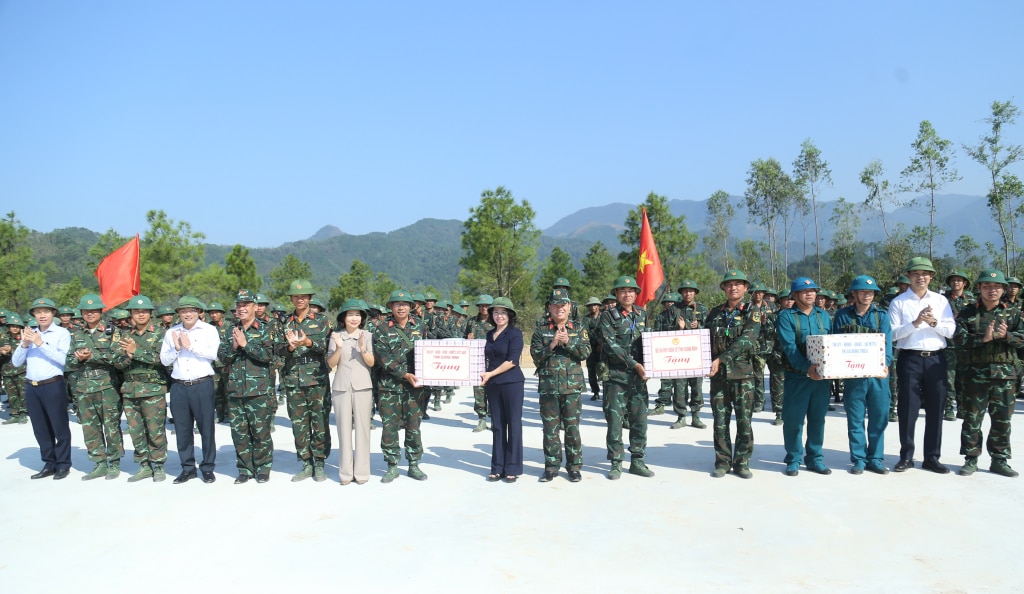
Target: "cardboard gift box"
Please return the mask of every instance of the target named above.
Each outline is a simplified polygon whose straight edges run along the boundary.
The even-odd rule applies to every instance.
[[[885,335],[880,333],[853,333],[849,334],[815,335],[806,338],[806,348],[807,358],[810,362],[818,365],[818,372],[824,379],[836,379],[874,377],[886,377],[885,358]]]

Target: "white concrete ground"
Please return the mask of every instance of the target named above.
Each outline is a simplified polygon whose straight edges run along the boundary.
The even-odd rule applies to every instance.
[[[116,481],[80,481],[88,467],[79,427],[72,424],[74,469],[69,479],[32,481],[28,477],[41,467],[30,425],[0,426],[2,505],[0,512],[0,592],[107,592],[131,587],[146,592],[284,592],[324,586],[380,591],[414,588],[418,591],[703,592],[1010,592],[1024,590],[1024,570],[1018,560],[1024,523],[1024,479],[1008,479],[987,473],[988,456],[981,457],[981,471],[971,478],[958,477],[959,423],[944,423],[943,461],[955,472],[942,476],[917,469],[903,474],[850,476],[843,408],[828,416],[824,458],[834,474],[784,477],[781,427],[771,426],[771,412],[755,414],[754,479],[710,478],[713,461],[709,410],[705,408],[706,429],[670,430],[673,414],[649,418],[648,461],[657,476],[647,479],[626,474],[617,483],[605,479],[604,423],[600,408],[585,398],[582,433],[585,446],[583,482],[537,483],[543,464],[535,381],[530,380],[524,417],[527,474],[515,484],[487,483],[491,433],[473,433],[472,390],[459,388],[455,400],[423,425],[425,483],[402,477],[388,486],[378,482],[384,465],[379,449],[379,429],[373,434],[373,479],[365,485],[339,486],[333,452],[328,483],[288,481],[298,467],[283,406],[277,421],[274,470],[270,483],[234,485],[234,454],[227,425],[218,426],[217,483],[125,482],[135,469],[126,432],[125,474]],[[895,464],[900,443],[894,423],[886,433],[887,465]],[[168,471],[172,479],[180,469],[171,437]],[[1019,452],[1024,429],[1017,426],[1013,442]]]

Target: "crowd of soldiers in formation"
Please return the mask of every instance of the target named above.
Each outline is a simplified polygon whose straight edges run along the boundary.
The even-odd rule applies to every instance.
[[[729,363],[739,369],[749,366],[755,379],[741,386],[751,397],[746,415],[764,410],[766,398],[764,375],[768,370],[768,394],[775,425],[782,425],[787,361],[774,327],[778,314],[794,304],[789,290],[776,291],[760,283],[750,283],[741,271],[728,271],[721,286],[727,292],[732,283],[742,286],[743,306],[708,308],[695,300],[699,290],[694,280],[685,280],[660,298],[661,310],[649,324],[645,311],[632,305],[638,289],[633,277],[620,277],[605,298],[589,297],[582,312],[573,300],[566,320],[552,317],[553,308],[536,320],[530,350],[538,369],[544,437],[545,482],[557,476],[565,436],[566,468],[578,476],[582,449],[579,439],[579,402],[588,380],[592,401],[602,402],[608,426],[607,445],[613,481],[621,475],[623,429],[629,429],[630,472],[642,476],[654,476],[644,463],[647,416],[665,414],[669,407],[677,417],[671,428],[707,428],[700,416],[704,404],[703,378],[662,379],[653,410],[649,411],[639,334],[645,331],[710,329],[715,363],[742,337],[752,342],[742,360]],[[177,322],[174,307],[154,307],[146,297],[136,297],[123,309],[112,309],[103,320],[99,295],[85,295],[77,308],[57,307],[58,324],[70,330],[75,347],[90,346],[98,355],[83,365],[68,354],[67,378],[69,413],[78,416],[89,457],[96,465],[82,480],[118,478],[123,454],[121,418],[125,412],[139,470],[127,480],[164,480],[167,451],[165,395],[170,382],[169,369],[160,364],[159,352],[164,332]],[[260,293],[253,293],[257,320],[270,336],[270,378],[255,387],[269,432],[279,404],[287,404],[302,468],[291,480],[326,480],[323,467],[331,448],[327,425],[332,400],[324,353],[336,321],[329,318],[323,303],[310,294],[308,319],[322,322],[315,357],[297,357],[280,347],[287,332],[301,320]],[[378,337],[395,324],[391,306],[408,300],[415,329],[411,338],[483,338],[492,327],[486,314],[494,298],[481,294],[475,302],[451,303],[432,294],[395,292],[386,307],[351,299],[366,316],[366,329]],[[10,363],[24,326],[35,326],[33,316],[0,309],[0,365],[8,415],[3,424],[25,424],[24,369]],[[750,423],[738,428],[734,449],[728,428],[733,407],[740,422],[741,410],[736,402],[721,410],[712,385],[717,477],[730,471],[749,479]],[[373,367],[375,411],[378,385],[389,372],[400,378],[413,371],[412,344],[402,340],[396,353],[376,352],[377,364]],[[218,423],[232,420],[229,394],[253,396],[253,388],[232,387],[224,362],[214,361],[215,406]],[[414,400],[413,414],[422,419],[452,400],[454,388],[425,388],[401,385],[405,397]],[[202,319],[219,329],[222,344],[230,344],[235,307],[201,303]],[[952,271],[942,289],[956,314],[973,300],[965,272]],[[946,351],[949,366],[947,420],[963,419],[962,386],[956,379],[956,346]],[[847,304],[848,295],[818,289],[814,305],[832,315]],[[486,431],[488,412],[482,386],[474,388],[474,410],[479,418],[473,432]],[[911,284],[903,275],[875,302],[883,309]],[[1003,300],[1019,312],[1022,283],[1009,276]],[[292,393],[321,401],[312,415],[291,402]],[[896,373],[891,372],[889,421],[897,420]],[[572,291],[567,280],[557,279],[549,305]],[[843,403],[843,380],[830,381],[833,403]],[[571,344],[551,345],[555,332],[568,329]],[[407,456],[422,443],[410,443],[410,424],[399,420],[406,433]],[[756,337],[744,332],[743,318],[757,322]],[[308,369],[308,377],[283,377],[298,366]],[[84,398],[93,402],[87,415],[78,407]],[[251,467],[264,481],[267,473]],[[150,356],[138,356],[148,347]],[[389,459],[389,471],[398,461]],[[420,439],[417,419],[415,441]]]

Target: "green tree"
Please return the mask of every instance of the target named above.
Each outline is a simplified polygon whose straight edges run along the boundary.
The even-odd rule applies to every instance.
[[[293,254],[289,254],[269,273],[270,283],[270,292],[268,296],[274,301],[282,303],[287,307],[290,300],[287,294],[292,282],[299,279],[309,280],[312,276],[312,270],[309,263],[298,259]]]
[[[459,275],[459,282],[469,293],[488,293],[493,295],[510,297],[515,304],[523,304],[530,296],[540,232],[535,226],[533,221],[535,214],[528,201],[517,202],[510,191],[499,185],[495,190],[482,191],[480,205],[470,209],[470,216],[463,224],[461,239],[463,254],[459,262],[463,269]]]
[[[924,193],[925,197],[914,197],[906,204],[918,207],[922,201],[929,215],[929,225],[923,230],[927,237],[927,252],[930,258],[934,258],[934,239],[943,232],[936,227],[934,222],[936,209],[935,195],[946,183],[955,182],[961,179],[957,171],[951,164],[954,158],[954,151],[952,142],[938,136],[932,125],[927,119],[920,123],[918,136],[911,145],[914,151],[910,163],[901,173],[901,182],[898,189],[902,192]]]
[[[217,263],[212,263],[202,269],[188,276],[185,282],[187,293],[195,296],[207,303],[214,301],[219,301],[229,309],[229,305],[234,303],[239,289],[249,287],[240,286],[235,276],[227,273],[226,269]]]
[[[550,294],[555,280],[562,277],[569,281],[571,289],[570,293],[575,301],[579,302],[580,298],[577,292],[580,287],[580,275],[569,254],[556,245],[552,251],[547,261],[542,267],[536,283],[536,298],[538,302],[545,303]]]
[[[881,161],[876,159],[865,166],[860,175],[860,181],[867,189],[868,193],[863,203],[864,210],[878,215],[885,235],[889,240],[892,236],[887,225],[885,217],[886,211],[894,206],[892,191],[890,189],[890,182],[884,178],[885,170]]]
[[[398,284],[394,281],[384,272],[379,272],[375,274],[371,287],[372,295],[381,306],[386,306],[392,292],[400,288]]]
[[[736,242],[734,250],[733,264],[732,268],[737,268],[743,271],[747,277],[753,281],[770,278],[771,274],[770,268],[764,257],[768,251],[766,242],[749,239],[743,239]],[[718,283],[714,283],[712,287],[718,291]],[[772,281],[772,286],[779,286],[778,282]],[[716,300],[721,297],[721,293],[717,293]]]
[[[707,202],[707,212],[706,225],[708,230],[703,240],[707,261],[710,267],[718,271],[723,271],[730,267],[730,251],[729,247],[730,229],[735,214],[735,210],[730,197],[724,190],[718,190],[710,196]]]
[[[833,237],[833,246],[830,252],[830,260],[835,269],[835,278],[831,279],[833,286],[847,287],[857,274],[853,267],[860,250],[860,243],[857,238],[861,222],[854,204],[846,201],[844,197],[839,197],[829,218],[834,230]],[[819,257],[817,265],[821,266]]]
[[[198,288],[189,283],[189,278],[203,269],[205,235],[199,232],[193,232],[190,224],[184,221],[176,223],[161,210],[149,210],[146,216],[149,227],[141,239],[140,253],[141,291],[157,303],[175,300],[182,295],[194,292]]]
[[[87,267],[94,272],[100,262],[110,254],[121,247],[131,239],[120,234],[112,228],[111,228],[97,238],[95,244],[88,249]]]
[[[591,245],[581,262],[583,274],[580,280],[581,289],[573,291],[573,298],[582,303],[592,296],[602,299],[609,293],[616,276],[616,264],[611,252],[599,241]]]
[[[1020,201],[1024,192],[1024,186],[1017,176],[1007,171],[1008,167],[1024,159],[1024,147],[1016,144],[1005,144],[1003,137],[1004,128],[1014,124],[1018,116],[1018,108],[1010,101],[1003,102],[993,101],[991,109],[991,115],[984,120],[990,127],[989,131],[981,137],[978,146],[963,146],[969,156],[988,170],[992,184],[987,196],[989,206],[998,226],[1002,243],[1002,267],[1008,275],[1016,275],[1019,252],[1015,237],[1015,227],[1022,208]]]
[[[236,279],[236,288],[245,288],[255,291],[259,291],[262,286],[262,278],[258,275],[256,265],[254,260],[250,253],[250,249],[239,244],[233,246],[231,253],[227,254],[225,262],[226,273],[232,276]]]
[[[821,255],[820,237],[817,208],[817,203],[820,196],[822,185],[832,185],[831,172],[828,162],[821,157],[821,151],[814,144],[810,138],[803,140],[800,153],[793,164],[795,184],[805,196],[809,196],[814,220],[814,236],[818,275],[820,279],[822,266]]]
[[[747,177],[747,188],[744,194],[748,212],[748,220],[765,228],[768,236],[768,271],[771,284],[776,285],[785,277],[785,267],[781,265],[777,234],[779,223],[786,229],[799,193],[791,177],[783,171],[779,162],[773,158],[765,160],[758,159],[752,162]]]
[[[981,251],[981,246],[971,237],[967,235],[962,235],[954,242],[954,246],[957,260],[970,276],[969,279],[973,282],[975,274],[986,268],[985,258]]]
[[[365,299],[370,298],[371,292],[371,284],[373,280],[373,272],[368,265],[358,260],[353,260],[349,272],[339,276],[336,286],[331,288],[328,304],[328,309],[337,310],[343,305],[344,301],[350,298]]]
[[[82,295],[87,292],[80,278],[76,276],[72,280],[65,283],[50,285],[45,294],[55,301],[55,305],[62,306],[76,307]]]
[[[12,211],[4,219],[0,219],[0,269],[4,272],[3,279],[0,283],[0,301],[4,306],[23,313],[27,305],[40,295],[46,280],[47,268],[36,263],[28,239],[30,232],[16,217],[16,213]]]

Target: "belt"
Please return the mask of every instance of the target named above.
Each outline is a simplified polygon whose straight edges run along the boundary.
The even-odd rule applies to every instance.
[[[42,380],[27,380],[26,383],[32,386],[40,386],[49,384],[54,383],[65,378],[63,375],[58,375]]]
[[[899,352],[909,354],[917,356],[926,357],[934,356],[939,354],[943,351],[925,351],[909,349],[903,349]]]
[[[195,385],[212,379],[213,376],[206,376],[193,380],[185,380],[173,379],[172,381],[175,383],[187,386]]]
[[[311,363],[319,362],[318,358],[307,356],[295,358],[290,361],[290,365],[295,365]]]

